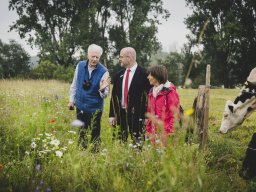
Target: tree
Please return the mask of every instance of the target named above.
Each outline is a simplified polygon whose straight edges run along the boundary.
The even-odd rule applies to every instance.
[[[166,67],[168,71],[168,80],[169,80],[174,84],[177,86],[179,85],[183,85],[184,75],[183,69],[184,65],[184,55],[183,53],[171,52],[170,52],[166,58],[167,59],[162,60],[158,60],[158,62],[157,63],[162,65],[166,66]]]
[[[79,49],[81,45],[81,38],[85,36],[86,33],[92,31],[93,27],[90,21],[95,15],[95,7],[93,1],[65,0],[43,0],[39,1],[35,0],[9,0],[9,8],[16,11],[19,17],[15,24],[11,26],[11,30],[17,30],[21,38],[24,38],[28,37],[28,41],[31,46],[37,46],[40,51],[40,57],[44,59],[48,59],[53,62],[66,67],[74,62],[72,57]],[[81,18],[85,18],[82,23],[81,27]]]
[[[109,30],[109,39],[114,48],[114,55],[118,55],[120,49],[126,46],[130,46],[134,47],[137,52],[138,57],[138,61],[141,65],[148,66],[152,53],[154,53],[159,49],[160,45],[156,37],[157,27],[160,23],[158,19],[161,17],[166,20],[169,16],[169,12],[162,7],[163,4],[161,0],[129,0],[131,1],[123,0],[113,0],[111,6],[112,11],[113,9],[114,20],[115,22]]]
[[[210,1],[204,0],[186,0],[187,4],[194,9],[193,14],[186,19],[187,26],[191,31],[194,36],[191,41],[194,45],[199,43],[199,44],[203,45],[205,65],[207,60],[211,65],[212,77],[215,81],[216,84],[223,84],[227,87],[231,87],[236,84],[244,82],[251,69],[255,66],[256,55],[252,53],[256,48],[256,40],[255,38],[256,34],[255,29],[256,17],[255,13],[256,9],[256,2],[253,0],[236,0],[232,1],[228,0],[223,1],[223,0]],[[207,20],[210,21],[206,29],[202,35],[202,29]],[[202,41],[199,42],[200,37]]]
[[[108,0],[53,0],[43,0],[39,1],[35,0],[9,0],[9,8],[16,11],[20,18],[11,26],[11,30],[17,30],[22,38],[28,37],[28,42],[33,46],[39,47],[41,58],[50,60],[51,62],[66,66],[70,65],[73,61],[74,54],[81,49],[86,51],[89,44],[94,43],[101,45],[104,49],[103,59],[109,59],[110,56],[116,56],[120,49],[126,46],[132,46],[137,50],[138,54],[139,62],[146,65],[150,59],[151,53],[157,50],[160,46],[156,37],[157,29],[157,25],[160,24],[158,18],[161,17],[165,19],[169,17],[168,11],[162,8],[162,1],[160,0]]]
[[[38,66],[31,71],[31,77],[37,79],[53,79],[54,74],[58,67],[58,66],[55,65],[55,64],[48,60],[41,60]]]
[[[10,78],[19,76],[23,76],[23,77],[28,73],[30,68],[29,65],[29,61],[30,57],[26,51],[22,48],[20,44],[13,40],[12,41],[11,39],[9,44],[8,44],[3,43],[0,39],[0,74],[2,78]]]

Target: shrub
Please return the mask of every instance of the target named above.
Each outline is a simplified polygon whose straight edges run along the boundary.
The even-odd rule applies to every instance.
[[[57,65],[54,64],[47,60],[44,60],[39,63],[38,67],[34,68],[31,72],[31,78],[38,79],[53,79],[53,75],[55,70],[57,69]]]
[[[58,80],[62,80],[66,82],[70,82],[71,84],[73,77],[74,73],[74,69],[73,66],[70,66],[66,68],[63,66],[58,66],[56,70],[55,70],[53,74],[53,78]]]

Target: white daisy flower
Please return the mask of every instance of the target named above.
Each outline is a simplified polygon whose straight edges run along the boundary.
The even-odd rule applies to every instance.
[[[59,140],[55,139],[53,140],[51,140],[50,144],[56,146],[54,147],[59,146],[60,142]]]
[[[76,134],[76,132],[74,131],[67,131],[69,132],[67,133]]]
[[[52,134],[46,133],[45,132],[45,136],[50,137],[51,135]]]
[[[61,157],[63,156],[63,153],[62,152],[58,150],[59,151],[55,151],[56,156]]]
[[[34,150],[37,146],[38,145],[34,142],[33,143],[32,141],[31,146]]]

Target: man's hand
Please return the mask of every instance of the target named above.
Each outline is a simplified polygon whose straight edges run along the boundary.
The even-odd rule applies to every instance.
[[[115,126],[116,125],[116,121],[115,117],[110,117],[109,120],[110,125]]]
[[[103,79],[100,83],[100,91],[103,92],[106,87],[110,85],[111,81],[111,79],[109,76],[108,79],[104,80]]]
[[[68,105],[69,110],[74,110],[74,103],[73,102],[69,102]]]

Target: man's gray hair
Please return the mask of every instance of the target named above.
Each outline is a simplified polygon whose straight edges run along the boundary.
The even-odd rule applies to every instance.
[[[87,52],[87,53],[89,56],[91,52],[95,51],[99,53],[100,55],[101,56],[103,52],[102,46],[101,48],[100,46],[95,44],[90,44],[92,45],[89,45]]]

